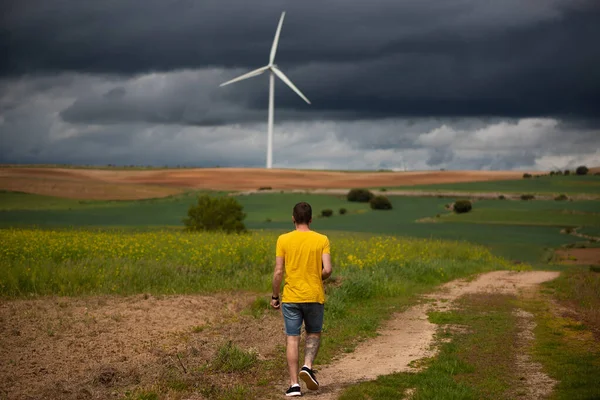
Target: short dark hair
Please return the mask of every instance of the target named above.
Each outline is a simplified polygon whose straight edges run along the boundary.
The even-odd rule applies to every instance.
[[[307,224],[311,222],[312,216],[312,209],[309,203],[304,202],[300,202],[295,205],[293,211],[293,215],[294,219],[297,224]]]

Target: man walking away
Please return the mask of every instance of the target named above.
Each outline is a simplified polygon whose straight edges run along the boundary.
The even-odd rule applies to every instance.
[[[293,209],[293,219],[295,230],[279,236],[276,248],[276,263],[273,277],[271,306],[277,309],[282,307],[286,337],[286,352],[290,381],[290,386],[285,396],[302,396],[298,378],[304,381],[309,390],[317,390],[319,385],[312,367],[319,349],[323,320],[325,298],[323,281],[331,275],[332,271],[329,240],[326,236],[310,230],[312,219],[312,208],[307,202],[299,202]],[[302,323],[304,323],[306,334],[304,366],[298,371],[299,348]],[[285,270],[285,282],[280,303],[279,293]]]

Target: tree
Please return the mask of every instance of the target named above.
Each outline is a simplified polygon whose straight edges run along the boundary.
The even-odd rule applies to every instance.
[[[377,210],[388,210],[392,209],[392,205],[388,198],[385,196],[374,196],[370,201],[370,205],[372,209]]]
[[[366,189],[352,189],[348,192],[347,196],[347,200],[353,202],[368,202],[374,197],[373,193]]]
[[[325,209],[321,211],[321,215],[324,217],[329,217],[333,215],[333,210],[329,209]]]
[[[471,201],[467,200],[457,200],[454,204],[453,209],[455,213],[466,213],[471,211],[472,209],[472,205]]]
[[[247,231],[243,221],[246,215],[243,211],[243,206],[233,197],[212,197],[208,195],[203,195],[198,197],[197,204],[190,206],[188,213],[188,217],[183,220],[187,231],[223,231],[229,233],[241,233]]]
[[[589,169],[585,166],[579,166],[576,170],[576,174],[579,175],[587,175],[589,171]]]

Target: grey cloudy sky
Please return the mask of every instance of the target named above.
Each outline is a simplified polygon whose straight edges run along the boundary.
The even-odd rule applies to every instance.
[[[266,63],[281,10],[287,11],[276,62],[313,103],[309,106],[279,81],[276,85],[274,167],[354,169],[401,168],[414,169],[548,169],[600,164],[600,3],[596,0],[508,0],[493,2],[474,0],[336,0],[314,1],[263,0],[257,3],[244,0],[102,0],[85,1],[7,0],[0,8],[0,163],[39,163],[263,166],[265,162],[268,83],[266,75],[222,88],[218,84]]]

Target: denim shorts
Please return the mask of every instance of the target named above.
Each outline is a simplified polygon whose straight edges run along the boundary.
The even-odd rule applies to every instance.
[[[284,319],[286,336],[300,336],[302,324],[304,322],[306,333],[319,333],[322,331],[324,310],[324,305],[319,303],[282,303],[282,311]]]

